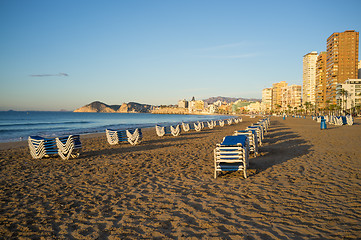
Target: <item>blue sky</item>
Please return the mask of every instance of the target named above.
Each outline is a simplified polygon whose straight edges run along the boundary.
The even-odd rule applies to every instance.
[[[203,99],[214,96],[261,98],[261,91],[276,82],[285,81],[291,84],[302,84],[302,57],[312,51],[326,51],[326,39],[334,32],[341,32],[347,30],[361,31],[361,1],[357,0],[334,1],[330,0],[275,1],[187,0],[182,1],[168,0],[129,0],[103,1],[79,0],[73,1],[29,0],[0,0],[0,110],[72,110],[97,100],[110,104],[119,104],[132,101],[156,105],[165,104],[175,104],[181,99]]]

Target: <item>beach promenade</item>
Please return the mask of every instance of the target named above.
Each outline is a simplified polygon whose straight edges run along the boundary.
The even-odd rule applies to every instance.
[[[206,128],[200,132],[191,131],[176,137],[169,136],[161,137],[156,136],[154,128],[143,130],[143,142],[135,147],[128,144],[111,146],[106,142],[105,134],[82,138],[83,151],[79,158],[65,161],[60,158],[32,159],[27,147],[21,146],[0,151],[0,239],[197,239],[361,239],[361,119],[356,119],[353,126],[328,126],[328,130],[320,130],[320,124],[310,119],[271,117],[271,124],[258,157],[250,156],[250,167],[247,180],[241,172],[224,173],[214,180],[213,148],[227,135],[232,135],[235,130],[242,130],[260,119],[243,117],[243,122],[222,128],[218,126],[211,130]]]

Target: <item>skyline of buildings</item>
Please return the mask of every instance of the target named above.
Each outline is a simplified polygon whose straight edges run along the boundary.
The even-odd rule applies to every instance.
[[[266,97],[268,92],[272,89],[271,111],[284,111],[288,109],[298,107],[307,108],[311,107],[317,110],[325,109],[330,107],[334,107],[341,104],[341,96],[347,93],[339,93],[344,86],[349,88],[350,82],[358,83],[357,78],[361,78],[361,61],[358,60],[359,40],[359,33],[354,30],[347,30],[343,32],[334,32],[327,38],[326,45],[326,51],[322,51],[318,53],[314,51],[308,53],[303,56],[303,75],[302,86],[298,85],[288,86],[286,82],[282,81],[272,84],[272,88],[266,88],[262,90],[262,105],[266,111],[270,100]],[[355,101],[355,92],[349,93],[349,97],[354,97],[352,101],[357,105],[360,100]],[[354,84],[352,91],[358,87],[358,84]],[[348,86],[346,83],[348,80]],[[351,106],[350,104],[345,106]]]
[[[200,112],[206,109],[210,112],[215,112],[222,109],[222,111],[235,112],[240,110],[261,111],[265,113],[286,111],[305,110],[312,109],[316,111],[340,107],[345,107],[345,110],[357,106],[361,106],[361,81],[357,80],[361,77],[361,62],[358,58],[359,40],[359,33],[354,30],[347,30],[343,32],[334,32],[327,38],[326,45],[326,51],[322,51],[318,53],[314,51],[307,53],[303,56],[303,68],[302,85],[293,84],[289,86],[286,81],[282,81],[272,84],[272,87],[262,89],[262,99],[261,103],[246,103],[243,101],[237,101],[231,104],[220,103],[216,104],[208,104],[200,100],[196,101],[193,97],[192,101],[186,103],[185,100],[180,100],[177,107],[189,108],[189,112]]]

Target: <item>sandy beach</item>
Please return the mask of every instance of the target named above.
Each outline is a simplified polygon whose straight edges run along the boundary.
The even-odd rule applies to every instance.
[[[222,174],[214,180],[213,148],[227,135],[232,135],[235,130],[242,130],[259,120],[243,117],[243,123],[197,132],[193,131],[176,136],[157,137],[154,129],[143,130],[143,142],[136,146],[125,144],[109,146],[103,133],[82,138],[83,151],[79,158],[65,161],[58,157],[32,159],[25,143],[0,144],[0,239],[361,239],[361,119],[356,119],[353,126],[328,126],[328,130],[320,130],[320,124],[310,119],[272,117],[269,131],[260,150],[260,156],[250,158],[249,178],[244,179],[241,172]]]

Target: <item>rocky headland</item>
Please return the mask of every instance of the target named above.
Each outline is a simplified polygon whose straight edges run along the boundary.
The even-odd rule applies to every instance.
[[[153,106],[151,105],[135,103],[135,102],[124,103],[121,105],[108,105],[99,101],[96,101],[91,103],[77,109],[73,111],[76,112],[92,112],[113,113],[150,113],[153,108]]]

